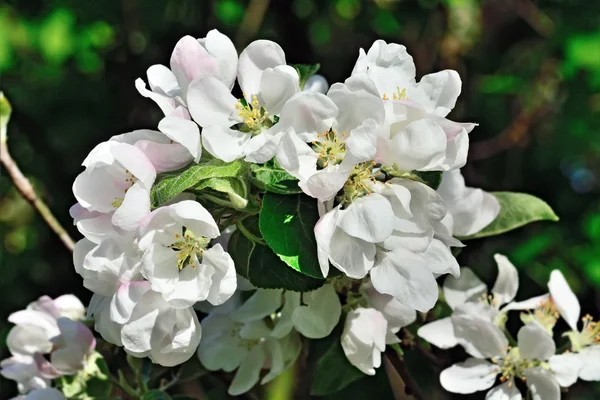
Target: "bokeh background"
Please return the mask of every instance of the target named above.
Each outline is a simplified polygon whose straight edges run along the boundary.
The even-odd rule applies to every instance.
[[[487,189],[529,192],[546,200],[561,218],[559,223],[538,223],[500,237],[473,241],[459,256],[460,264],[473,267],[485,281],[492,283],[497,272],[491,256],[496,252],[507,254],[520,271],[521,283],[518,299],[543,293],[551,269],[558,268],[566,275],[581,300],[584,313],[600,316],[600,212],[598,178],[600,171],[600,2],[585,0],[214,0],[117,0],[95,1],[67,0],[5,0],[0,6],[0,86],[12,103],[14,112],[8,131],[10,152],[73,238],[80,238],[67,212],[74,201],[70,187],[86,154],[99,142],[117,134],[140,128],[155,128],[162,114],[153,102],[138,95],[133,83],[154,63],[168,64],[173,46],[182,35],[204,36],[213,27],[232,37],[239,51],[256,37],[277,41],[284,49],[289,63],[321,63],[321,73],[331,82],[342,81],[350,74],[360,47],[367,48],[378,38],[404,44],[415,59],[418,76],[444,68],[456,69],[463,79],[463,92],[451,116],[454,120],[480,123],[471,135],[470,161],[463,171],[469,184]],[[11,326],[5,321],[9,313],[22,308],[41,295],[77,294],[85,303],[90,297],[72,267],[71,255],[27,203],[19,197],[3,170],[0,176],[0,358],[6,357],[5,338]],[[413,364],[412,370],[432,399],[452,398],[438,387],[433,368],[422,362]],[[565,399],[599,399],[600,385],[578,383],[565,395]],[[14,384],[0,380],[0,399],[14,393]]]

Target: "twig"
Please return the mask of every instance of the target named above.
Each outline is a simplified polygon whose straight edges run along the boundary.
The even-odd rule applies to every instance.
[[[407,395],[411,395],[417,400],[424,400],[426,399],[418,385],[414,380],[410,374],[404,363],[403,359],[392,349],[388,348],[385,353],[385,357],[390,361],[394,368],[398,373],[403,381],[405,385],[405,390]]]
[[[265,14],[269,6],[270,0],[251,0],[245,12],[245,14],[236,37],[236,44],[240,49],[248,42],[250,38],[254,37],[258,31],[262,23]]]
[[[74,249],[75,244],[73,240],[52,213],[44,201],[39,198],[31,183],[23,174],[16,163],[12,158],[8,150],[6,142],[0,140],[0,163],[4,166],[17,189],[20,193],[37,211],[48,225],[59,237],[65,246],[72,252]]]

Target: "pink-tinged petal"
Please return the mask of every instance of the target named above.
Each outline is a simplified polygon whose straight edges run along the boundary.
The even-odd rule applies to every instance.
[[[117,161],[136,178],[138,179],[147,190],[150,190],[156,177],[156,170],[150,161],[141,150],[134,146],[123,143],[114,143],[111,147],[112,153]]]
[[[123,324],[127,322],[130,318],[134,309],[144,294],[150,290],[150,284],[146,281],[138,281],[134,282],[130,282],[122,283],[113,297],[110,305],[111,313],[111,319],[118,323]]]
[[[205,76],[220,77],[218,63],[196,39],[190,36],[185,36],[179,40],[174,49],[170,61],[171,69],[176,77],[182,92],[183,97],[185,98],[188,86],[197,76]]]
[[[284,51],[277,43],[267,40],[256,40],[247,46],[240,55],[238,65],[238,81],[247,100],[251,100],[250,96],[259,94],[261,78],[264,70],[268,68],[274,68],[280,65],[286,65],[286,61]]]
[[[48,339],[59,334],[59,332],[55,318],[49,315],[44,312],[32,310],[21,310],[9,315],[8,321],[16,325],[32,325],[42,329],[46,332]]]
[[[200,76],[191,83],[188,89],[187,99],[188,103],[189,111],[194,120],[202,127],[206,127],[214,125],[229,127],[242,121],[236,108],[237,100],[223,83],[217,79],[212,77],[204,77]]]
[[[168,116],[159,121],[158,129],[175,142],[180,144],[188,150],[192,156],[195,162],[199,162],[202,152],[202,148],[200,138],[200,131],[198,126],[195,122],[185,119],[177,117]]]
[[[144,97],[149,98],[154,101],[165,115],[169,115],[176,107],[176,101],[172,98],[166,96],[162,94],[156,93],[152,91],[147,89],[144,81],[139,77],[135,82],[135,86],[139,93]]]
[[[136,147],[143,151],[146,156],[150,161],[158,173],[173,171],[181,168],[187,165],[195,159],[187,148],[178,143],[168,143],[164,144],[146,140],[140,140],[135,143]]]

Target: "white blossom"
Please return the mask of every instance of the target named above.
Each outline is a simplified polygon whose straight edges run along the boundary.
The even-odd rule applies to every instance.
[[[54,388],[39,388],[41,389],[36,389],[32,391],[25,395],[17,396],[11,400],[67,400],[65,396],[58,390]]]

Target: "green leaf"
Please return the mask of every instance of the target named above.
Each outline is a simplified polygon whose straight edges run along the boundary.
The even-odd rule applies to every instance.
[[[178,194],[197,185],[202,180],[213,178],[223,178],[240,177],[248,171],[248,164],[241,160],[237,160],[227,163],[217,159],[211,158],[196,164],[192,164],[180,170],[161,174],[157,180],[151,191],[151,196],[154,206],[157,207],[173,198]]]
[[[325,283],[325,279],[316,279],[302,274],[290,268],[280,260],[270,248],[249,239],[238,229],[232,235],[228,244],[228,251],[234,261],[238,273],[249,280],[255,286],[261,288],[281,288],[294,291],[310,291],[318,288]]]
[[[433,189],[437,190],[441,183],[442,179],[442,171],[412,171],[412,175],[413,175],[418,179],[415,179],[427,185]]]
[[[253,180],[254,185],[265,191],[280,194],[291,194],[302,193],[302,191],[298,185],[298,180],[291,175],[279,166],[275,159],[273,159],[262,165],[256,164],[252,164]]]
[[[299,80],[300,85],[300,89],[303,89],[305,85],[307,80],[312,76],[316,74],[320,67],[320,64],[313,64],[315,65],[307,64],[295,64],[291,66],[293,66],[297,71],[299,75],[300,81]]]
[[[363,373],[349,362],[342,348],[340,339],[341,333],[340,325],[329,337],[313,341],[311,350],[319,353],[319,348],[328,348],[318,359],[316,363],[316,367],[313,371],[313,379],[311,389],[311,395],[318,396],[324,396],[332,394],[365,377]]]
[[[106,362],[98,352],[95,352],[90,355],[84,368],[75,375],[61,377],[60,386],[63,393],[68,399],[84,400],[108,398],[112,390],[112,385],[109,378],[110,373]]]
[[[204,189],[209,188],[219,192],[227,194],[233,208],[240,210],[245,208],[248,204],[248,188],[243,178],[235,177],[227,177],[225,178],[211,178],[202,180],[195,188],[196,192],[201,191]]]
[[[142,396],[141,400],[172,400],[171,396],[165,392],[158,390],[152,390],[147,392]]]
[[[536,221],[558,221],[559,219],[549,205],[541,199],[531,195],[522,193],[504,192],[493,192],[492,194],[496,197],[500,204],[501,208],[498,217],[489,225],[481,231],[473,235],[459,238],[462,240],[467,240],[497,235],[504,233]]]
[[[293,195],[280,195],[267,192],[263,198],[259,221],[260,231],[267,244],[279,257],[285,263],[297,271],[309,276],[323,279],[317,256],[317,247],[313,229],[319,218],[316,200],[303,194]]]

